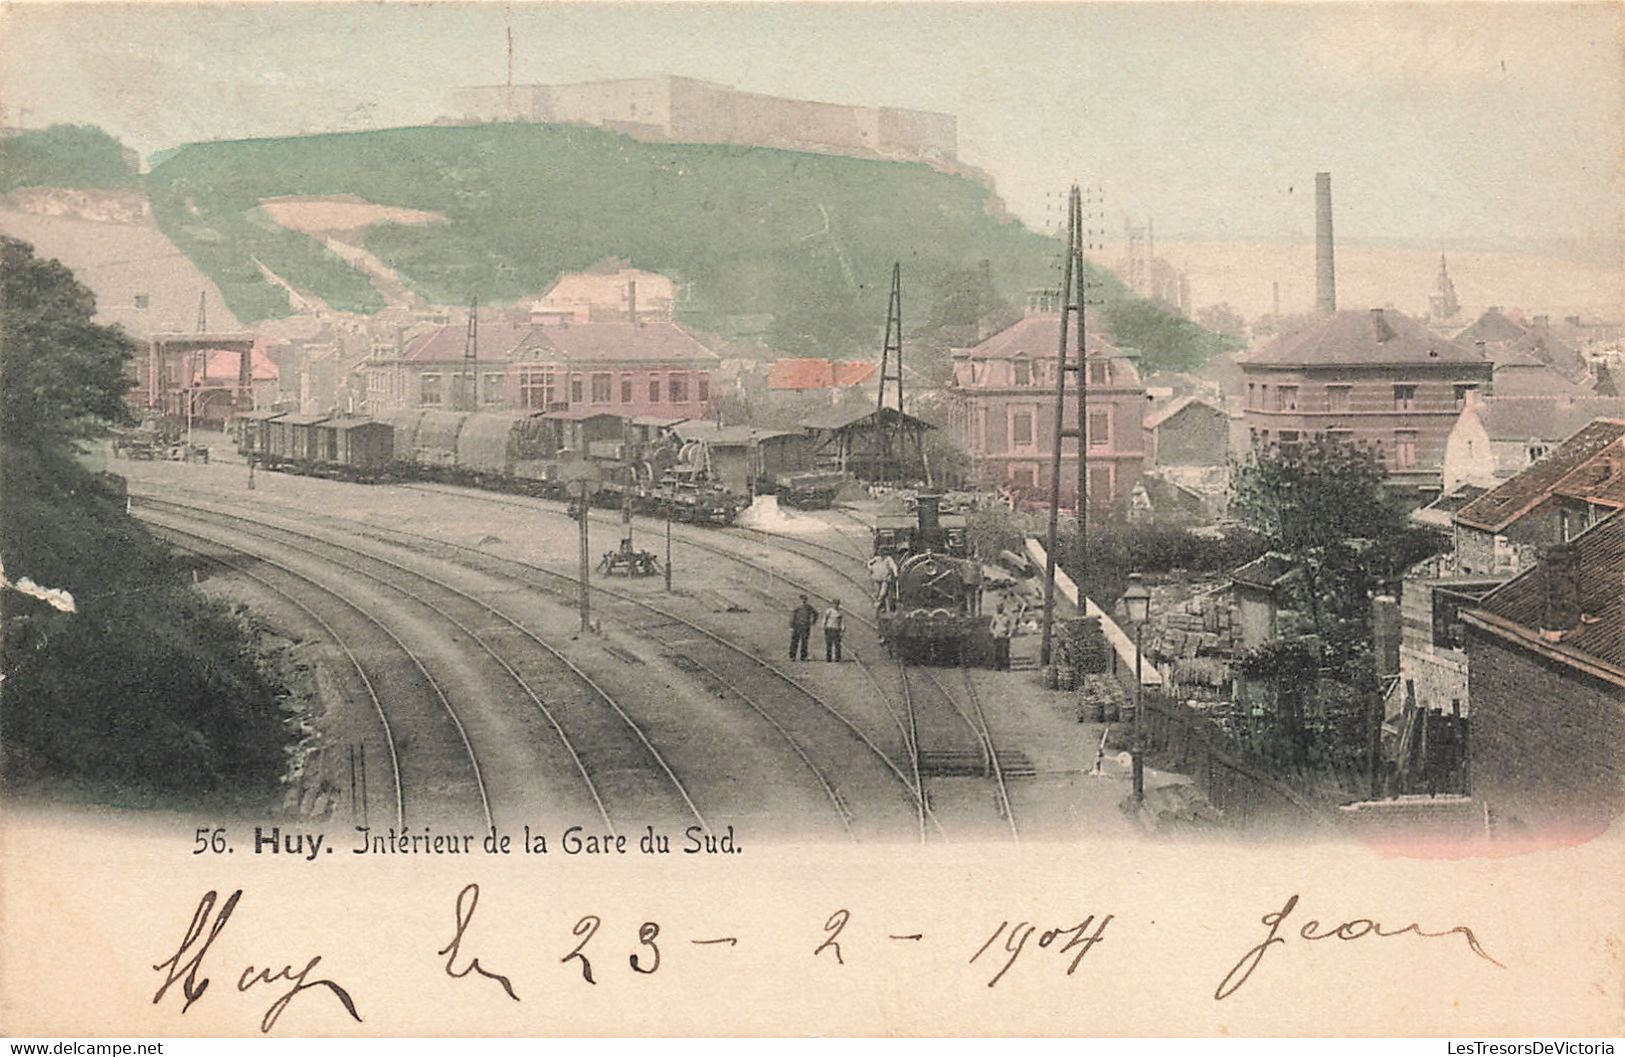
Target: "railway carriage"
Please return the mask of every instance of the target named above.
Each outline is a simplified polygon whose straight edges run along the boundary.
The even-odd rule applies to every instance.
[[[271,469],[367,482],[389,479],[437,481],[562,499],[568,481],[592,478],[594,504],[617,507],[629,499],[635,511],[703,524],[730,524],[750,499],[717,481],[706,445],[681,445],[667,430],[639,432],[628,419],[604,412],[459,412],[405,408],[371,419],[265,410],[238,415],[239,451]]]

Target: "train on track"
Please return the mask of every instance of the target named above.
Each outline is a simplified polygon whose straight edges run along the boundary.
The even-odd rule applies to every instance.
[[[990,616],[982,614],[982,567],[971,552],[966,515],[943,511],[941,495],[923,493],[912,499],[913,507],[877,514],[874,531],[874,561],[883,572],[877,605],[877,624],[880,636],[894,656],[907,663],[989,667],[995,658]]]
[[[777,492],[793,505],[828,505],[844,476],[812,472],[808,439],[797,433],[633,417],[591,411],[513,412],[460,412],[409,408],[372,417],[257,411],[240,414],[233,423],[239,452],[259,466],[276,470],[359,482],[426,481],[464,485],[555,499],[575,497],[584,480],[593,506],[630,506],[634,512],[701,524],[729,525],[758,492]]]

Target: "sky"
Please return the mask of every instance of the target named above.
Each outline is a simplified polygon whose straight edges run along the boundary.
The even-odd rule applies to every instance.
[[[1120,234],[1125,217],[1154,217],[1159,240],[1301,240],[1313,231],[1313,173],[1332,171],[1339,239],[1400,246],[1531,251],[1612,266],[1621,262],[1625,174],[1625,4],[1150,4],[799,3],[73,4],[25,1],[8,6],[0,30],[0,124],[35,128],[57,121],[96,123],[145,153],[187,141],[426,123],[444,112],[449,88],[505,81],[512,28],[515,83],[552,83],[669,73],[697,77],[748,90],[835,102],[909,107],[957,114],[961,158],[992,173],[1004,201],[1029,224],[1043,228],[1072,179],[1099,186],[1107,237]]]

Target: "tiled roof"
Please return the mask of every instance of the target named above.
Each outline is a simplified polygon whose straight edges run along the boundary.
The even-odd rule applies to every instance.
[[[1194,405],[1222,417],[1226,417],[1226,412],[1211,402],[1194,396],[1180,396],[1171,400],[1161,408],[1155,410],[1144,418],[1143,425],[1145,429],[1155,429],[1181,412]]]
[[[1577,565],[1575,578],[1579,593],[1580,620],[1574,628],[1555,630],[1543,627],[1554,564],[1544,560],[1484,597],[1478,608],[1486,615],[1524,630],[1531,639],[1553,646],[1555,653],[1575,653],[1600,660],[1625,673],[1625,514],[1617,513],[1596,524],[1570,541]]]
[[[229,350],[207,350],[203,354],[202,367],[198,381],[234,383],[239,378],[240,353]],[[249,355],[252,381],[269,381],[277,379],[279,373],[276,365],[260,345],[256,344]]]
[[[1491,441],[1559,440],[1569,437],[1596,418],[1625,417],[1625,400],[1602,397],[1505,396],[1497,395],[1481,399],[1477,415]]]
[[[1510,320],[1497,308],[1488,308],[1475,322],[1456,334],[1454,341],[1470,348],[1478,341],[1489,343],[1511,342],[1523,337],[1527,332],[1526,328]]]
[[[483,361],[506,362],[514,358],[522,348],[541,349],[545,347],[536,334],[541,328],[532,326],[482,322],[478,329],[478,358]],[[467,335],[465,326],[442,326],[421,334],[407,343],[402,355],[403,361],[416,363],[460,363],[464,358]]]
[[[1548,499],[1569,476],[1625,437],[1625,420],[1601,419],[1589,424],[1563,442],[1555,451],[1463,508],[1454,518],[1457,523],[1487,531],[1499,532]]]
[[[778,359],[769,366],[766,378],[766,387],[771,390],[804,391],[861,385],[874,375],[879,365],[870,361],[837,361],[813,358]]]
[[[1060,316],[1058,312],[1030,314],[969,349],[956,351],[975,359],[1004,359],[1019,355],[1035,359],[1054,359],[1058,353]],[[1088,357],[1105,356],[1121,356],[1122,352],[1107,338],[1104,318],[1091,311],[1086,311],[1085,347]]]
[[[1302,328],[1279,337],[1260,347],[1236,355],[1236,363],[1246,365],[1297,366],[1358,366],[1376,364],[1438,365],[1448,364],[1479,365],[1487,361],[1470,345],[1464,346],[1436,334],[1412,318],[1394,309],[1341,311],[1319,318]]]
[[[536,328],[542,332],[543,340],[571,363],[610,362],[676,362],[702,368],[717,363],[720,358],[681,327],[670,322],[622,323],[608,322]]]
[[[1578,398],[1591,395],[1590,390],[1570,380],[1555,368],[1530,356],[1526,359],[1505,363],[1497,362],[1492,374],[1492,386],[1496,395],[1514,397],[1561,397]]]
[[[668,322],[624,323],[607,322],[550,326],[482,323],[478,332],[478,357],[481,361],[506,362],[520,358],[576,364],[625,362],[682,364],[703,367],[719,362],[717,356],[679,326]],[[463,360],[467,330],[460,326],[440,327],[409,342],[402,359],[416,363],[457,363]]]
[[[1298,571],[1298,566],[1288,557],[1273,553],[1267,553],[1231,571],[1230,577],[1233,582],[1264,588],[1272,588]]]

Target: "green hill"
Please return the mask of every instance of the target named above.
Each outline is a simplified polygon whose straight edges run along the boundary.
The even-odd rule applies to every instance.
[[[367,229],[364,245],[421,295],[436,303],[499,303],[536,295],[558,275],[613,256],[678,279],[685,289],[682,320],[724,334],[736,333],[741,317],[773,318],[764,340],[791,353],[843,356],[873,351],[883,327],[891,261],[904,262],[905,324],[917,327],[978,261],[989,260],[994,288],[1015,304],[1029,288],[1057,283],[1058,243],[990,212],[990,191],[975,182],[915,165],[733,146],[648,144],[598,129],[530,124],[492,124],[461,127],[432,127],[188,145],[167,153],[147,179],[155,217],[166,234],[219,284],[233,312],[246,322],[289,313],[284,291],[265,280],[256,262],[339,309],[370,313],[383,305],[371,282],[311,237],[281,228],[264,215],[260,202],[274,196],[352,194],[375,204],[438,212],[447,223],[426,225],[382,223]],[[1170,363],[1198,363],[1217,346],[1212,334],[1182,323],[1145,352]],[[1122,286],[1103,274],[1100,289],[1109,303],[1123,300]]]
[[[25,131],[0,139],[0,193],[24,186],[41,186],[89,189],[125,190],[137,187],[140,178],[120,142],[95,126],[57,124],[42,130]]]

